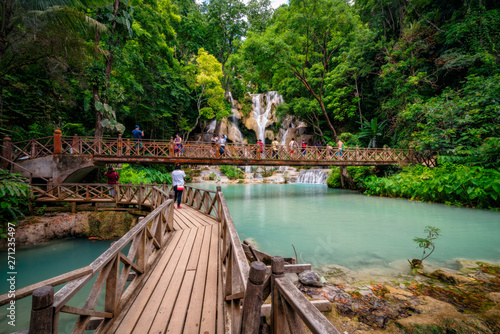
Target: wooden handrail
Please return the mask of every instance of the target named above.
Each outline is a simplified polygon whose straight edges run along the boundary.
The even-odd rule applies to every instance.
[[[8,303],[12,300],[17,300],[22,299],[31,295],[37,289],[44,286],[50,286],[54,287],[63,284],[81,277],[92,273],[93,269],[89,266],[82,268],[51,278],[31,285],[17,290],[15,291],[15,295],[13,298],[9,297],[9,294],[5,294],[0,296],[0,306],[4,305]]]
[[[119,158],[123,160],[141,157],[143,159],[152,159],[156,158],[169,159],[179,158],[186,159],[209,159],[229,161],[234,160],[243,161],[247,160],[262,161],[286,160],[292,163],[306,162],[341,163],[347,162],[384,163],[413,162],[415,157],[412,150],[404,149],[346,147],[342,150],[331,148],[313,146],[294,148],[293,153],[287,145],[279,145],[275,151],[272,145],[266,145],[262,147],[252,144],[226,143],[223,155],[219,150],[221,145],[202,142],[184,142],[181,151],[177,149],[170,140],[142,139],[139,146],[134,139],[118,138],[99,138],[57,135],[57,151],[62,154],[73,154],[94,155],[107,161],[112,158]],[[23,157],[36,158],[54,154],[54,137],[46,137],[23,142],[11,143],[12,149],[12,162]]]
[[[311,332],[315,334],[322,334],[326,333],[333,334],[341,334],[323,315],[314,305],[312,305],[306,297],[285,277],[276,278],[276,287],[283,298],[287,305],[283,305],[285,310],[291,307],[294,311],[306,325]],[[288,326],[293,326],[289,320],[288,322]],[[284,313],[290,313],[290,309]]]

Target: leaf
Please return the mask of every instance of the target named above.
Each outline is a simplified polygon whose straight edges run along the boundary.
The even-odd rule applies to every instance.
[[[101,110],[103,106],[103,104],[101,102],[97,101],[95,101],[95,108],[97,111],[101,111]]]

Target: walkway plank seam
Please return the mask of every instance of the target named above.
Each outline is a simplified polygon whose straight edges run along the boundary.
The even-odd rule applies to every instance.
[[[104,333],[215,333],[224,333],[223,302],[219,241],[220,227],[215,218],[199,213],[194,208],[184,205],[181,210],[174,209],[174,231],[169,243],[153,271],[144,280],[138,292],[115,318],[115,319],[99,332]]]

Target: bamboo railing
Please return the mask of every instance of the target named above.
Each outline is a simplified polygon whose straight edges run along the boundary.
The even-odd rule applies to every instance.
[[[96,161],[108,162],[129,161],[141,161],[154,162],[169,161],[173,159],[182,160],[183,162],[202,163],[222,161],[227,164],[232,162],[255,164],[259,162],[266,164],[278,164],[282,161],[292,164],[314,163],[319,164],[386,164],[416,162],[416,156],[411,149],[370,148],[348,147],[341,150],[335,148],[310,146],[290,149],[287,145],[280,145],[273,149],[272,145],[265,145],[225,144],[223,148],[218,144],[199,142],[184,142],[181,148],[176,146],[172,141],[160,140],[145,140],[123,139],[120,134],[118,138],[69,137],[61,135],[60,131],[56,130],[54,136],[13,143],[6,137],[4,141],[3,155],[7,160],[18,161],[43,157],[55,154],[69,154],[92,155]]]

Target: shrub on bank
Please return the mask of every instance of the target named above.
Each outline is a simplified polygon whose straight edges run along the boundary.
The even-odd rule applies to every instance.
[[[220,167],[221,172],[225,174],[229,179],[234,180],[239,179],[243,179],[244,177],[244,172],[240,169],[235,166],[223,165]]]
[[[430,168],[420,165],[405,167],[401,173],[381,178],[374,176],[370,176],[364,179],[365,194],[404,198],[428,202],[443,203],[451,205],[495,209],[500,208],[500,171],[478,167],[471,167],[446,163],[436,168]]]
[[[375,175],[376,170],[375,167],[369,166],[348,166],[347,171],[353,180],[355,184],[355,189],[362,190],[365,188],[364,183],[365,178],[371,175]],[[340,167],[332,167],[332,171],[327,181],[328,187],[333,188],[341,188],[340,171]]]

